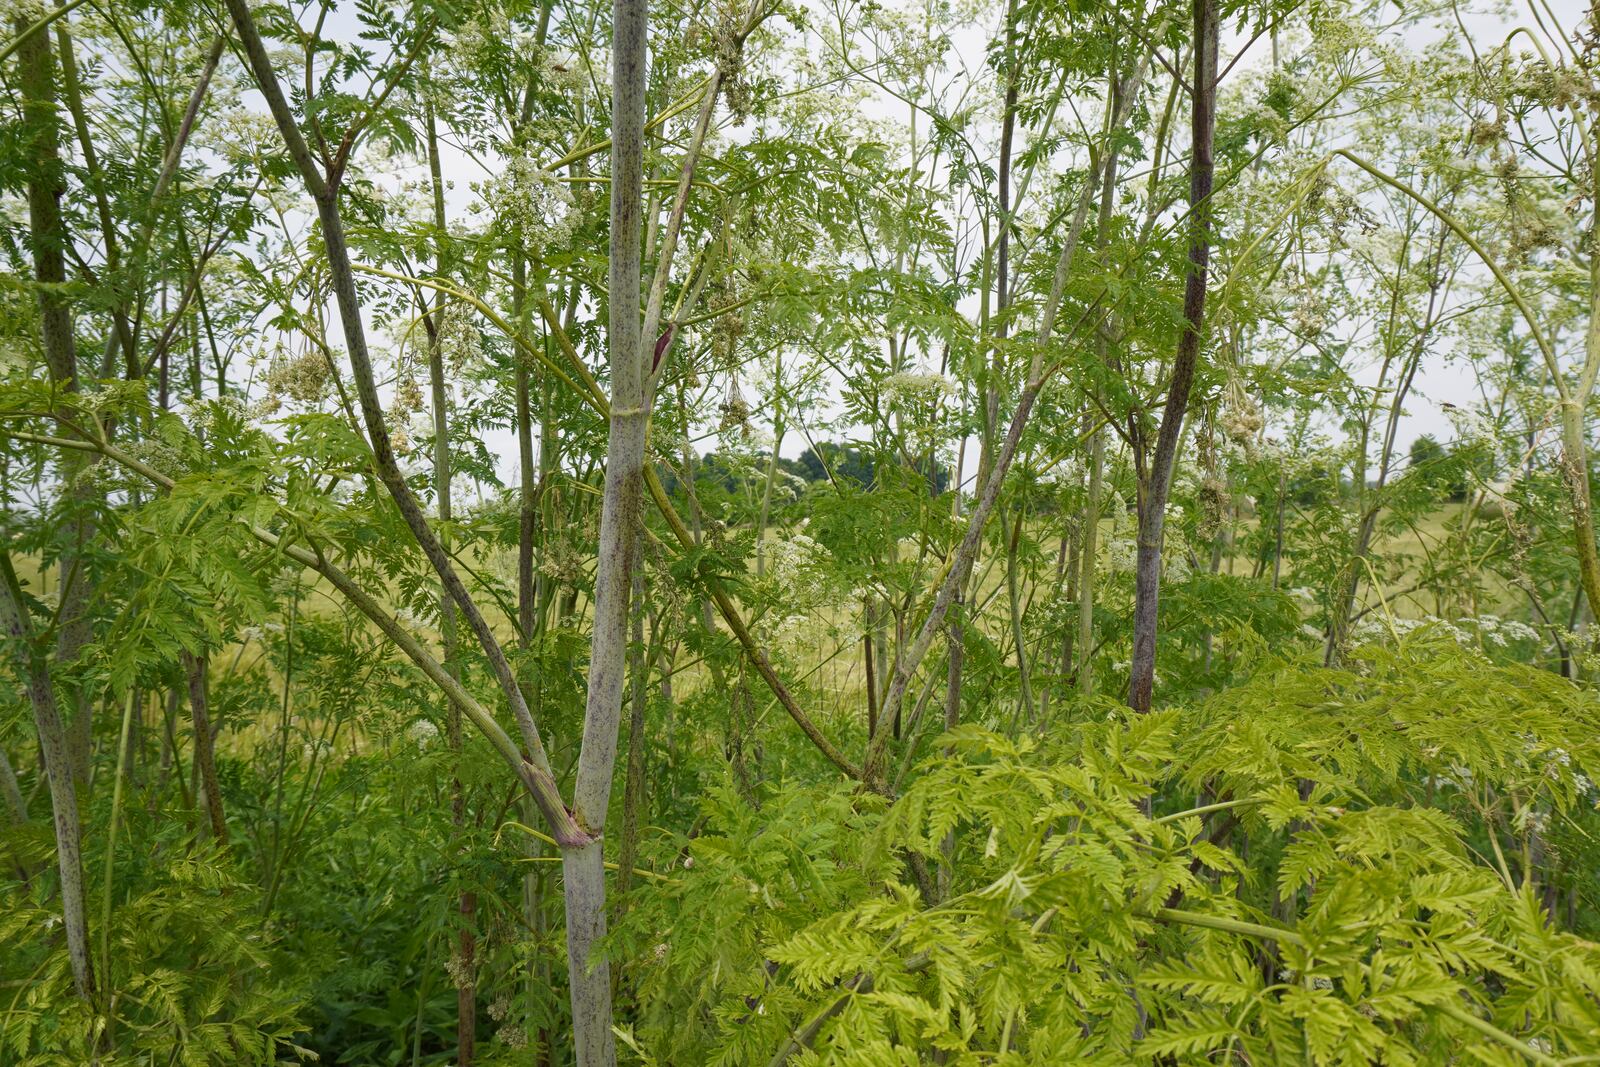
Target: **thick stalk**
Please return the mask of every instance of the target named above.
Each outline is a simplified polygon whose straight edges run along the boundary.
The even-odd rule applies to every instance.
[[[18,80],[23,106],[23,143],[16,146],[20,157],[33,161],[27,184],[29,220],[28,243],[33,260],[41,322],[41,340],[46,365],[53,383],[66,390],[76,390],[78,385],[73,326],[69,304],[60,291],[66,281],[65,252],[70,238],[62,216],[61,200],[65,192],[65,173],[59,149],[60,137],[54,66],[47,36],[30,36],[18,49]]]
[[[1010,0],[1007,7],[1004,53],[1006,87],[1003,102],[999,165],[997,174],[999,217],[996,253],[996,314],[995,335],[1003,340],[1009,331],[1006,313],[1010,296],[1009,254],[1012,225],[1011,174],[1020,81],[1020,74],[1016,67],[1016,0]],[[991,396],[997,396],[1000,369],[999,360],[1000,349],[996,348],[995,379],[991,392]],[[991,412],[992,422],[998,422],[995,413]]]
[[[1600,605],[1600,550],[1597,546],[1588,473],[1588,442],[1585,423],[1586,410],[1600,374],[1600,227],[1594,227],[1590,236],[1591,311],[1585,339],[1586,347],[1585,362],[1575,390],[1561,402],[1562,473],[1569,492],[1574,542],[1579,564],[1580,583],[1590,606]],[[1595,194],[1600,195],[1600,168],[1590,168],[1594,171]]]
[[[596,839],[586,844],[562,848],[563,894],[566,907],[569,980],[575,1057],[579,1067],[609,1067],[616,1062],[609,963],[602,954],[591,960],[589,951],[606,933],[606,890],[602,840]]]
[[[518,447],[519,481],[518,493],[519,523],[517,562],[517,589],[518,619],[523,652],[527,661],[535,631],[536,579],[534,552],[538,513],[537,472],[533,442],[531,390],[532,386],[532,370],[528,354],[518,351],[515,373],[515,417]],[[513,318],[515,329],[527,339],[527,265],[525,252],[520,245],[513,250]]]
[[[23,106],[23,142],[19,147],[22,157],[34,161],[26,182],[29,220],[28,241],[34,264],[43,354],[52,385],[66,392],[77,392],[79,384],[73,321],[68,301],[62,294],[67,279],[64,253],[71,241],[60,206],[65,190],[54,65],[48,34],[35,34],[17,48],[19,83]],[[87,578],[83,550],[93,535],[94,524],[90,511],[92,485],[78,476],[84,465],[82,455],[64,457],[61,474],[67,514],[58,555],[60,592],[56,648],[56,668],[70,668],[89,639]],[[81,689],[65,678],[72,713],[67,740],[69,764],[79,786],[88,784],[92,706]]]
[[[51,797],[62,902],[62,916],[75,990],[79,996],[92,1001],[95,996],[95,981],[86,919],[78,799],[68,760],[67,743],[44,651],[38,646],[8,550],[0,547],[0,630],[15,649],[17,673],[32,707]]]
[[[608,1067],[615,1062],[609,961],[595,950],[606,929],[603,833],[614,771],[628,648],[628,613],[640,518],[649,408],[646,390],[649,373],[640,332],[640,253],[647,11],[645,0],[613,0],[612,128],[608,339],[612,385],[611,410],[596,567],[587,699],[572,809],[577,822],[592,838],[588,844],[563,847],[569,972],[576,1058],[579,1067]],[[676,211],[666,240],[675,242]],[[660,296],[652,291],[651,311],[660,308]],[[666,281],[658,276],[654,290]]]
[[[1128,704],[1135,712],[1148,712],[1152,704],[1165,511],[1180,438],[1197,365],[1204,319],[1210,246],[1211,201],[1214,167],[1212,148],[1216,101],[1218,28],[1216,0],[1194,0],[1194,78],[1192,88],[1192,147],[1190,169],[1191,238],[1184,301],[1185,324],[1179,342],[1152,460],[1140,481],[1132,652]]]
[[[228,833],[215,763],[213,736],[208,711],[207,658],[183,652],[181,656],[186,678],[194,736],[194,759],[200,782],[211,836],[225,848],[228,844]]]
[[[619,918],[626,913],[637,848],[640,820],[645,801],[644,714],[647,701],[650,658],[645,645],[644,620],[646,612],[645,587],[642,574],[636,569],[633,582],[632,640],[629,652],[630,661],[628,753],[621,842],[617,860],[618,886],[616,914]]]

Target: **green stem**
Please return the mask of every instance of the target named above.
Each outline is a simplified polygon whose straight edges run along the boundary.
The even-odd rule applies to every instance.
[[[53,23],[83,4],[87,0],[70,0],[70,2],[48,12],[10,41],[0,52],[0,64],[10,58],[12,54],[34,36],[47,28]]]
[[[1190,816],[1197,816],[1219,811],[1265,803],[1265,798],[1244,798],[1234,800],[1219,802],[1194,808],[1160,817],[1153,820],[1156,824],[1163,824],[1177,821]]]
[[[1144,913],[1147,917],[1169,923],[1216,930],[1223,932],[1277,941],[1302,947],[1307,945],[1306,940],[1294,930],[1224,917],[1168,908],[1157,908]]]
[[[111,982],[110,957],[110,919],[113,903],[115,850],[122,806],[125,774],[134,705],[134,690],[130,689],[125,698],[119,738],[119,745],[105,860],[100,937],[101,943],[101,972],[107,998],[109,1003]],[[108,1015],[108,1026],[114,1017]]]

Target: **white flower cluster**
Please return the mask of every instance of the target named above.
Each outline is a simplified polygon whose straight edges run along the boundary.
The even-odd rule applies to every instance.
[[[483,353],[481,339],[472,309],[463,304],[451,303],[442,308],[437,326],[442,356],[449,367],[458,372],[481,366]]]
[[[476,18],[464,21],[453,34],[446,34],[445,41],[450,61],[463,68],[470,68],[492,57],[497,49],[516,43],[518,36],[513,33],[509,20],[503,9],[489,7]]]
[[[808,642],[838,627],[841,617],[848,615],[852,604],[852,594],[839,583],[829,569],[827,549],[803,532],[797,532],[787,538],[776,540],[766,548],[767,568],[763,583],[773,605],[761,621],[760,628],[773,649],[780,653],[792,653]]]
[[[935,372],[904,370],[888,376],[879,385],[881,393],[888,402],[915,402],[953,396],[956,391],[956,385],[949,377]]]
[[[439,732],[438,727],[431,721],[424,719],[417,719],[407,730],[407,737],[420,749],[425,749],[438,738]]]
[[[768,577],[771,583],[792,601],[814,601],[824,590],[826,579],[823,566],[825,551],[819,543],[804,533],[795,533],[791,537],[773,542],[768,549]]]
[[[326,394],[332,382],[332,376],[327,357],[320,351],[309,347],[297,354],[279,353],[269,364],[262,379],[266,391],[257,406],[259,414],[272,414],[286,401],[310,408],[318,404]]]
[[[1313,25],[1312,52],[1322,62],[1333,65],[1347,62],[1349,56],[1361,50],[1371,48],[1375,42],[1375,35],[1370,28],[1353,17],[1343,16],[1333,16],[1320,19]]]
[[[1137,556],[1137,547],[1133,537],[1114,536],[1106,539],[1104,544],[1106,563],[1109,570],[1116,573],[1131,572],[1135,567]]]
[[[1171,554],[1171,558],[1164,562],[1163,573],[1163,580],[1172,583],[1180,583],[1187,582],[1192,575],[1191,568],[1187,556],[1180,552]]]
[[[1575,794],[1580,800],[1595,796],[1594,805],[1600,809],[1600,791],[1587,775],[1573,770],[1571,755],[1561,747],[1545,750],[1531,734],[1526,740],[1522,755],[1532,763],[1542,764],[1544,776],[1555,783],[1569,773]],[[1531,805],[1518,805],[1513,815],[1513,825],[1519,833],[1546,834],[1551,813]],[[1445,774],[1434,775],[1434,782],[1441,786],[1469,792],[1475,789],[1476,777],[1469,767],[1452,763]],[[1432,746],[1424,750],[1425,755],[1432,757],[1439,755],[1439,746]]]
[[[183,405],[183,413],[195,434],[204,439],[209,439],[217,433],[224,421],[240,421],[246,416],[248,409],[242,398],[234,394],[225,394],[218,397],[201,400],[190,400]]]
[[[550,52],[543,57],[541,72],[546,87],[557,91],[582,93],[588,87],[588,78],[582,65],[576,57],[569,54]]]
[[[1479,410],[1460,407],[1446,408],[1447,416],[1453,424],[1458,440],[1464,444],[1480,441],[1498,443],[1504,436],[1498,429],[1493,420]]]
[[[1570,754],[1563,748],[1557,747],[1549,752],[1544,774],[1553,779],[1559,778],[1563,770],[1571,767],[1572,762]],[[1581,773],[1573,772],[1573,779],[1578,795],[1583,798],[1595,791],[1595,785],[1589,777]]]
[[[419,616],[409,607],[402,605],[393,610],[396,621],[412,629],[419,629],[426,625],[427,621]]]
[[[1416,619],[1404,618],[1386,619],[1373,615],[1365,616],[1352,630],[1352,638],[1361,642],[1385,641],[1395,634],[1401,637],[1423,630],[1447,636],[1463,647],[1505,649],[1515,643],[1540,641],[1538,630],[1522,622],[1488,614],[1449,621],[1430,615]]]
[[[208,145],[224,155],[231,164],[252,161],[273,150],[282,136],[270,114],[240,108],[227,111],[216,118],[209,132]]]
[[[480,186],[480,193],[502,227],[520,232],[525,243],[531,249],[562,247],[570,243],[577,221],[574,197],[570,189],[553,174],[540,168],[531,157],[513,150],[513,155],[505,161],[505,170]]]
[[[445,965],[446,972],[453,986],[458,989],[466,989],[473,987],[475,979],[475,969],[472,963],[458,952],[453,952]]]
[[[798,500],[806,491],[810,484],[806,479],[779,467],[775,472],[774,486],[775,498],[781,500]]]
[[[266,634],[282,633],[284,629],[283,624],[275,622],[267,622],[260,625],[244,626],[239,633],[239,640],[243,642],[254,640],[259,641],[263,640]]]
[[[1497,647],[1505,647],[1514,642],[1537,642],[1541,639],[1538,630],[1522,621],[1506,619],[1493,615],[1481,615],[1470,621],[1475,624],[1481,638],[1488,643]]]
[[[1085,484],[1085,466],[1079,456],[1070,456],[1059,461],[1040,474],[1041,484],[1067,487],[1077,487]]]

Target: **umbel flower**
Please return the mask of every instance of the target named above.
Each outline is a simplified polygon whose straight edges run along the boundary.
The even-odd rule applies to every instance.
[[[486,204],[494,213],[497,226],[505,232],[519,232],[527,247],[533,249],[564,247],[570,243],[577,221],[574,196],[569,188],[550,172],[542,169],[528,156],[514,148],[504,170],[481,186],[480,191]]]
[[[956,393],[955,383],[945,375],[927,371],[904,370],[888,376],[880,383],[880,389],[885,398],[891,401],[917,402],[921,400],[952,396]]]
[[[853,605],[859,601],[859,594],[847,589],[837,580],[827,549],[805,533],[797,531],[789,536],[775,539],[768,547],[768,569],[762,584],[772,606],[757,625],[773,651],[781,655],[793,655],[823,634],[832,631],[836,637],[851,625],[848,621]]]
[[[1416,631],[1426,631],[1449,639],[1466,648],[1480,647],[1504,649],[1514,643],[1538,644],[1540,633],[1527,623],[1490,614],[1447,620],[1434,615],[1412,618],[1389,617],[1372,614],[1363,618],[1352,630],[1352,637],[1359,642],[1382,643],[1391,638],[1402,638]]]
[[[331,381],[330,370],[326,356],[320,351],[309,348],[297,355],[281,355],[271,360],[263,377],[265,392],[260,405],[264,413],[275,411],[285,400],[311,407],[323,400]]]

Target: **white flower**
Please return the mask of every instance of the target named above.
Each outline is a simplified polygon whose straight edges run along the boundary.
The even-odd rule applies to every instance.
[[[1514,642],[1539,642],[1539,633],[1526,623],[1493,615],[1470,616],[1448,621],[1431,614],[1418,619],[1406,618],[1385,619],[1369,614],[1352,629],[1352,636],[1360,642],[1384,642],[1395,636],[1403,637],[1423,629],[1447,637],[1466,648],[1507,648]]]
[[[956,391],[956,384],[946,376],[935,372],[906,370],[888,376],[880,384],[880,390],[885,399],[891,402],[898,401],[912,402],[954,395]]]
[[[767,570],[763,582],[770,594],[773,606],[762,619],[760,625],[763,634],[775,651],[790,652],[808,646],[823,632],[840,631],[864,596],[861,591],[846,591],[829,568],[827,550],[807,534],[797,532],[788,537],[775,540],[766,547]]]
[[[1042,473],[1040,477],[1041,483],[1049,485],[1077,486],[1083,483],[1085,471],[1081,460],[1075,456],[1062,460]]]
[[[1136,544],[1131,538],[1121,537],[1110,537],[1105,544],[1105,552],[1108,569],[1114,572],[1127,572],[1133,570],[1137,556]]]
[[[439,730],[433,722],[425,719],[418,719],[407,729],[407,737],[421,749],[427,748],[439,736]]]
[[[569,54],[560,54],[552,52],[546,55],[542,67],[542,74],[547,87],[559,91],[582,91],[587,88],[588,79],[583,66],[577,58]]]
[[[1191,569],[1185,556],[1178,554],[1165,563],[1163,574],[1166,581],[1174,583],[1187,582],[1191,576]]]
[[[251,161],[275,147],[281,136],[275,122],[269,114],[239,108],[228,111],[217,117],[210,133],[209,144],[233,163]]]
[[[575,199],[570,189],[554,175],[540,168],[532,157],[514,148],[512,154],[505,162],[505,169],[481,187],[482,196],[505,229],[519,229],[525,242],[532,248],[565,247],[570,241],[576,224]]]
[[[446,35],[446,43],[450,58],[461,67],[469,67],[492,55],[495,48],[503,46],[514,40],[509,21],[503,10],[491,9],[481,19],[474,19],[462,23],[455,33]]]
[[[1446,410],[1446,415],[1454,425],[1458,439],[1463,445],[1479,441],[1499,442],[1502,438],[1493,421],[1483,413],[1477,410],[1459,407],[1451,407]]]

